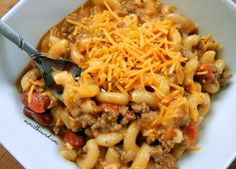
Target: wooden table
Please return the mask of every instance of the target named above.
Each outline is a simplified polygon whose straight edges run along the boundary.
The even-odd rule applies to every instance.
[[[8,150],[5,150],[3,146],[0,143],[0,169],[22,169],[23,167],[6,151]],[[19,1],[17,0],[0,0],[0,17],[1,17],[11,8]]]
[[[23,168],[4,148],[1,144],[0,146],[0,169],[23,169]],[[19,1],[17,0],[0,0],[0,17],[2,16],[12,7]],[[236,169],[236,160],[230,167],[229,169]],[[232,0],[235,2],[236,2],[236,0]]]
[[[3,146],[0,143],[0,169],[23,169],[23,167],[6,151],[8,150],[5,150]],[[12,7],[19,1],[17,0],[0,0],[0,17],[2,16]]]

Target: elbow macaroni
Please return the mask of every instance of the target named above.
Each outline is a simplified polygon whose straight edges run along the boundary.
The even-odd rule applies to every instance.
[[[122,139],[123,141],[123,134],[121,133],[110,133],[106,134],[99,134],[95,139],[98,145],[106,147],[110,147],[115,145],[121,141]]]
[[[151,149],[149,145],[145,143],[141,146],[141,147],[136,156],[130,168],[131,169],[145,169],[147,167],[150,157],[150,153]]]
[[[199,62],[197,58],[195,57],[193,58],[191,58],[186,64],[184,74],[184,84],[187,85],[192,85],[194,83],[194,79],[193,78],[199,66]]]
[[[83,169],[92,169],[96,164],[98,160],[100,153],[99,147],[97,143],[94,139],[89,139],[91,140],[88,140],[85,146],[86,146],[87,151],[86,151],[87,153],[85,158],[79,159],[77,161],[78,165]]]
[[[194,92],[193,94],[189,96],[188,101],[189,99],[189,105],[190,115],[192,116],[193,120],[200,122],[206,115],[210,108],[210,99],[208,94],[204,93],[202,93]]]
[[[173,27],[173,29],[172,27],[169,33],[169,36],[168,36],[171,41],[173,42],[173,46],[171,50],[176,51],[174,52],[179,52],[181,50],[182,46],[182,38],[179,32],[176,28]]]
[[[131,95],[132,101],[138,104],[146,103],[149,106],[155,109],[158,108],[157,104],[159,99],[158,98],[155,94],[150,92],[138,90],[134,90],[136,91],[133,91]]]
[[[120,165],[120,156],[118,152],[116,151],[114,147],[109,147],[106,153],[105,158],[105,162],[106,164],[115,166],[117,169]]]
[[[96,99],[100,102],[109,103],[119,105],[127,105],[129,101],[129,96],[126,94],[114,92],[100,92],[99,95],[97,95]]]
[[[124,151],[128,154],[132,154],[130,155],[131,159],[134,158],[135,154],[139,151],[139,148],[137,144],[136,145],[136,141],[139,131],[140,131],[139,122],[137,121],[135,121],[131,123],[125,133],[124,140]]]
[[[80,106],[81,110],[81,112],[87,113],[91,113],[95,111],[96,107],[96,103],[94,101],[90,100],[86,100],[82,102],[81,102]]]
[[[51,46],[51,47],[48,53],[48,56],[50,56],[54,58],[58,58],[64,53],[65,53],[68,47],[68,41],[64,39],[65,40],[58,40],[58,42],[57,42]]]
[[[39,69],[35,68],[30,70],[22,77],[20,84],[21,82],[21,86],[23,90],[24,91],[28,91],[30,88],[32,84],[31,82],[34,81],[40,77],[41,77],[41,75]]]
[[[198,44],[200,40],[200,37],[197,35],[191,35],[189,36],[184,38],[183,41],[183,47],[191,51],[192,51],[192,48]]]

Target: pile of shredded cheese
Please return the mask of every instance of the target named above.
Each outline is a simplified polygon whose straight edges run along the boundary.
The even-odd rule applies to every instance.
[[[153,19],[148,20],[143,23],[139,23],[137,16],[134,13],[123,17],[118,16],[114,11],[112,11],[108,4],[105,2],[107,9],[100,13],[96,13],[90,17],[84,18],[80,21],[69,19],[65,20],[76,27],[73,33],[75,36],[82,31],[88,36],[80,39],[77,45],[78,50],[85,56],[85,59],[80,66],[85,70],[81,75],[85,83],[88,81],[92,81],[107,91],[127,93],[135,88],[145,88],[146,82],[144,77],[152,77],[149,82],[155,90],[159,90],[160,86],[155,78],[155,73],[161,74],[167,77],[170,77],[171,86],[180,90],[182,89],[177,84],[182,84],[183,78],[183,71],[181,63],[187,60],[182,56],[180,52],[175,52],[170,50],[173,44],[168,38],[169,31],[174,25],[171,21],[167,20],[161,21]]]

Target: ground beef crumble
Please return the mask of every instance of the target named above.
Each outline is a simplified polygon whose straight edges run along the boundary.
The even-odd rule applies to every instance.
[[[149,105],[148,107],[145,103],[139,104],[134,103],[130,105],[132,106],[131,107],[134,111],[134,112],[138,113],[142,113],[143,114],[144,113],[148,113],[150,110]]]
[[[184,150],[186,149],[186,145],[179,144],[175,149],[176,143],[173,138],[166,139],[165,136],[166,130],[164,126],[158,125],[155,132],[156,137],[150,141],[150,139],[144,136],[143,132],[149,130],[153,121],[160,112],[158,110],[154,111],[149,108],[146,104],[137,104],[133,103],[128,106],[115,106],[107,104],[102,106],[98,105],[99,108],[102,108],[98,112],[89,114],[82,113],[79,118],[81,122],[83,128],[89,129],[89,133],[91,133],[90,138],[94,138],[100,133],[119,132],[122,128],[126,128],[133,120],[140,119],[140,126],[141,132],[138,134],[142,135],[143,140],[141,142],[145,141],[152,145],[151,155],[151,159],[155,162],[155,167],[158,169],[176,169],[176,160],[173,155],[174,155],[173,150],[182,148]],[[117,145],[116,148],[117,151],[120,155],[120,159],[123,164],[128,164],[136,155],[132,153],[127,153],[123,150],[122,146]],[[188,120],[181,116],[183,118],[175,120],[177,126],[182,125],[188,123]],[[138,143],[139,142],[137,139],[137,144],[140,146]]]
[[[136,118],[135,113],[134,115],[133,111],[130,111],[128,107],[122,106],[121,106],[117,108],[117,112],[113,112],[115,111],[108,108],[105,108],[102,113],[97,115],[87,114],[83,114],[79,117],[79,121],[81,121],[83,129],[84,128],[90,127],[93,134],[93,136],[97,136],[100,132],[104,133],[115,132],[120,131],[123,126],[125,126],[132,121],[134,121]]]
[[[223,87],[228,84],[229,80],[232,76],[232,74],[228,71],[224,71],[220,76],[218,80],[221,87]]]

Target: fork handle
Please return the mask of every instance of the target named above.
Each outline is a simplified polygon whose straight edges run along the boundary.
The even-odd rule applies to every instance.
[[[5,37],[12,42],[22,50],[26,52],[29,56],[34,57],[35,54],[38,53],[38,50],[37,50],[27,42],[18,34],[9,26],[2,20],[0,18],[0,33]]]

